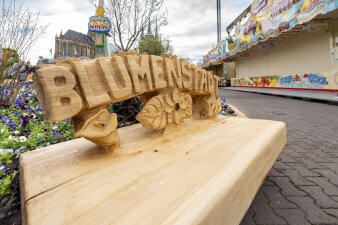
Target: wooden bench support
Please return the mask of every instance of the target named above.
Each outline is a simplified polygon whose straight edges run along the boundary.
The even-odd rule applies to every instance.
[[[208,120],[188,120],[177,129],[167,129],[163,135],[146,129],[139,124],[119,129],[122,145],[113,152],[101,149],[86,139],[77,139],[22,154],[20,159],[23,224],[97,224],[140,225],[179,224],[183,225],[196,224],[239,224],[272,166],[287,142],[285,124],[281,122],[249,119],[219,117]]]

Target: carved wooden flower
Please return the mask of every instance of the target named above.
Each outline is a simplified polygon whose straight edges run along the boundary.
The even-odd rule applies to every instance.
[[[174,123],[179,124],[185,119],[191,117],[192,113],[192,97],[188,94],[180,93],[176,87],[170,95],[159,95],[151,98],[141,111],[136,118],[141,122],[143,126],[147,128],[156,130],[165,128],[168,123]]]

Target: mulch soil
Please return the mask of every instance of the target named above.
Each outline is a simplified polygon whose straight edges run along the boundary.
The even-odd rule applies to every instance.
[[[20,200],[20,189],[19,178],[20,180],[19,173],[13,180],[11,184],[10,189],[12,193],[10,194],[5,194],[1,196],[0,197],[0,224],[3,225],[20,225],[21,223],[21,213],[20,209],[21,205]],[[20,159],[15,156],[13,156],[11,160],[12,160],[12,164],[5,165],[7,169],[5,173],[7,176],[7,174],[11,175],[15,170],[19,172],[19,160]]]

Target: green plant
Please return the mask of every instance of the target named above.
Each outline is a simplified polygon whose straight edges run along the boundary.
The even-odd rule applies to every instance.
[[[169,39],[161,36],[157,38],[149,37],[144,38],[146,39],[142,39],[139,41],[137,49],[139,54],[144,53],[146,53],[150,55],[157,55],[159,56],[163,54],[168,54],[172,55],[173,53],[173,48]]]
[[[12,181],[18,173],[18,171],[15,171],[11,174],[13,175],[8,175],[4,178],[1,180],[0,181],[0,195],[7,194],[11,193],[10,188],[11,183]]]
[[[0,164],[4,165],[12,163],[11,158],[13,154],[7,153],[2,153],[4,154],[0,154]]]
[[[226,37],[226,39],[228,43],[229,44],[234,43],[234,41],[231,35],[229,35],[227,39]]]

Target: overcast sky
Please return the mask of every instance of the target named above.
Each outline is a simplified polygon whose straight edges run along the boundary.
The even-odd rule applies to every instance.
[[[169,37],[174,48],[174,53],[181,57],[189,57],[196,61],[201,59],[212,47],[213,43],[216,44],[217,38],[216,0],[165,0],[164,7],[168,8],[168,25],[160,29],[160,33]],[[25,6],[40,12],[41,25],[50,24],[46,32],[32,48],[28,57],[31,61],[31,63],[35,64],[39,56],[50,57],[49,51],[52,47],[54,55],[55,35],[60,33],[61,29],[64,33],[69,29],[84,33],[87,33],[87,26],[89,17],[95,14],[95,8],[89,4],[87,0],[17,0],[17,2],[23,1]],[[252,0],[221,0],[222,28],[222,39],[224,39],[226,26],[230,24],[243,10],[251,4]]]

